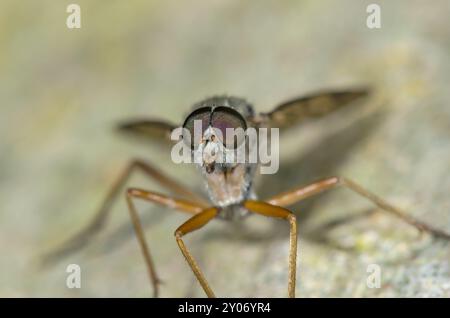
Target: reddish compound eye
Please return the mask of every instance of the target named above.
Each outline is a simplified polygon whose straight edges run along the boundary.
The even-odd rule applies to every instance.
[[[186,144],[192,149],[196,149],[200,142],[204,132],[210,125],[211,111],[211,107],[204,107],[196,110],[191,113],[186,119],[183,125],[183,139]]]
[[[241,145],[245,138],[245,131],[247,127],[244,118],[235,110],[229,107],[218,107],[214,108],[212,117],[211,122],[211,126],[219,130],[220,130],[222,136],[218,136],[221,140],[225,147],[231,149],[235,149]]]

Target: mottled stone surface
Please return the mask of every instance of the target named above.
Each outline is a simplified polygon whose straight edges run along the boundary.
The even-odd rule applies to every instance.
[[[150,296],[144,265],[121,196],[104,231],[87,247],[51,267],[40,269],[35,265],[39,255],[53,247],[86,224],[129,159],[141,156],[193,188],[202,189],[193,167],[172,165],[166,148],[130,141],[113,133],[113,125],[126,117],[153,116],[180,121],[193,102],[219,92],[246,97],[261,110],[268,110],[280,101],[318,89],[366,84],[374,88],[374,95],[365,103],[296,129],[283,138],[280,173],[257,179],[261,195],[265,196],[330,175],[346,175],[419,218],[450,232],[450,137],[449,53],[450,49],[449,1],[436,1],[432,6],[422,1],[378,1],[382,9],[382,29],[369,30],[365,25],[367,1],[222,1],[106,2],[78,1],[82,9],[82,29],[69,31],[65,26],[66,1],[8,1],[0,3],[0,296],[121,296]],[[337,190],[294,206],[299,220],[299,270],[297,292],[299,297],[399,297],[450,296],[450,244],[419,235],[414,229],[383,213],[349,220],[349,216],[362,214],[373,206],[346,190]],[[186,239],[218,296],[285,296],[287,283],[288,226],[283,222],[254,216],[240,226],[217,221]],[[139,204],[145,220],[148,238],[163,281],[162,296],[204,296],[178,249],[172,233],[187,217],[162,208]],[[82,267],[82,289],[66,289],[66,265],[74,262]],[[377,263],[382,269],[382,285],[378,290],[366,287],[368,264]],[[157,185],[136,174],[128,184],[162,191]]]

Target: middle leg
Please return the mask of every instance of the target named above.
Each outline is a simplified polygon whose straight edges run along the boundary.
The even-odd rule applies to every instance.
[[[202,205],[182,199],[176,199],[157,193],[134,188],[127,189],[126,198],[130,215],[135,231],[146,265],[151,284],[153,285],[154,297],[158,297],[158,286],[160,282],[157,276],[153,260],[150,253],[148,245],[146,241],[142,225],[134,204],[132,199],[137,198],[141,199],[179,210],[194,215],[202,211],[203,209]]]
[[[279,194],[267,200],[268,203],[276,205],[288,206],[307,198],[337,187],[345,187],[349,189],[353,192],[369,200],[383,211],[395,216],[419,230],[421,232],[427,232],[437,237],[443,238],[450,241],[450,234],[436,228],[416,219],[372,193],[350,179],[339,177],[332,177],[304,186],[299,187],[287,192]]]

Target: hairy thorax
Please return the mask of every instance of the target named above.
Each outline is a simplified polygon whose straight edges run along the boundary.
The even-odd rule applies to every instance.
[[[222,208],[220,215],[222,217],[228,219],[242,216],[246,214],[245,209],[238,208],[239,204],[243,201],[250,198],[255,198],[252,189],[251,178],[254,169],[250,165],[242,164],[238,164],[232,168],[224,169],[215,169],[214,172],[204,175],[210,199],[214,205]]]

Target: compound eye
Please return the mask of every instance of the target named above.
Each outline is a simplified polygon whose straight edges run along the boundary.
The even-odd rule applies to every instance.
[[[214,109],[211,121],[211,126],[220,131],[219,137],[226,148],[231,149],[235,149],[243,143],[245,139],[245,131],[247,128],[246,122],[242,115],[233,109],[228,107],[218,107]]]
[[[211,112],[211,107],[204,107],[196,110],[191,113],[186,119],[183,125],[183,141],[192,149],[196,149],[199,145],[203,136],[203,134],[210,124]]]

